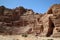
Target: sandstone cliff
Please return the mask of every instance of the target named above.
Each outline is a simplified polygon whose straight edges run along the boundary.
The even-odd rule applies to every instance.
[[[56,37],[60,37],[60,4],[53,4],[55,5],[51,6],[47,12],[48,13],[42,14],[36,13],[31,9],[26,9],[23,7],[17,7],[14,9],[10,9],[3,6],[0,6],[0,34],[3,35],[13,35],[26,34],[32,34],[37,36],[41,36],[45,37],[43,36],[51,37],[49,36]]]

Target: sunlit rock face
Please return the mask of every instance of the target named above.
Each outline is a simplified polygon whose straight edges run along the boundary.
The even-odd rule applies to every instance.
[[[53,29],[53,34],[50,36],[56,37],[60,37],[60,4],[54,4],[48,11],[47,13],[49,14],[53,14],[54,15],[50,17],[51,22],[52,20],[53,25],[51,26],[55,27]],[[51,27],[51,29],[52,29],[52,28]]]
[[[3,35],[3,34],[6,35],[13,35],[26,34],[32,34],[36,36],[48,37],[53,36],[51,37],[56,37],[60,36],[59,33],[60,35],[60,4],[55,4],[51,6],[45,14],[36,13],[31,9],[26,9],[23,7],[17,7],[14,9],[10,9],[3,6],[0,6],[0,34]]]
[[[27,33],[27,34],[34,33],[34,27],[37,26],[37,23],[39,23],[39,21],[38,21],[42,15],[42,14],[37,14],[33,12],[33,10],[30,9],[25,9],[24,7],[16,7],[15,9],[9,9],[9,8],[6,8],[4,6],[0,6],[0,14],[1,16],[0,16],[0,34],[6,34],[6,35],[17,35],[17,34]],[[31,31],[29,31],[30,29]],[[35,29],[35,30],[37,30]],[[29,33],[29,32],[31,32]],[[36,24],[36,25],[35,25]],[[39,30],[40,30],[40,29]]]

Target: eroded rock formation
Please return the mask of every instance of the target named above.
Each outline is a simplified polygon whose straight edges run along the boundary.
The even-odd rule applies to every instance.
[[[51,6],[47,12],[48,13],[42,14],[36,13],[32,10],[30,9],[26,9],[23,7],[18,7],[14,9],[9,9],[3,6],[0,6],[0,34],[11,35],[15,35],[27,33],[25,34],[33,34],[37,36],[41,36],[45,37],[43,36],[51,37],[49,36],[56,37],[60,37],[60,4],[53,4],[55,5]],[[59,34],[59,35],[58,36],[58,34]]]

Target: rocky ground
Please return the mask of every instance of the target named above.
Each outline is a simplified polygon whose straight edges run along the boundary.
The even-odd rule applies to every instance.
[[[28,37],[24,37],[20,35],[10,35],[12,36],[6,35],[8,36],[4,35],[2,36],[1,34],[0,36],[0,40],[60,40],[60,38],[56,38],[48,37],[40,37],[36,36],[38,37],[30,35]]]

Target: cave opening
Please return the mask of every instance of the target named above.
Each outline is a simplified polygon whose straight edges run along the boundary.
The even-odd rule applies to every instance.
[[[49,17],[49,26],[48,31],[46,35],[48,37],[50,37],[53,33],[53,29],[54,31],[55,26],[51,19]]]

